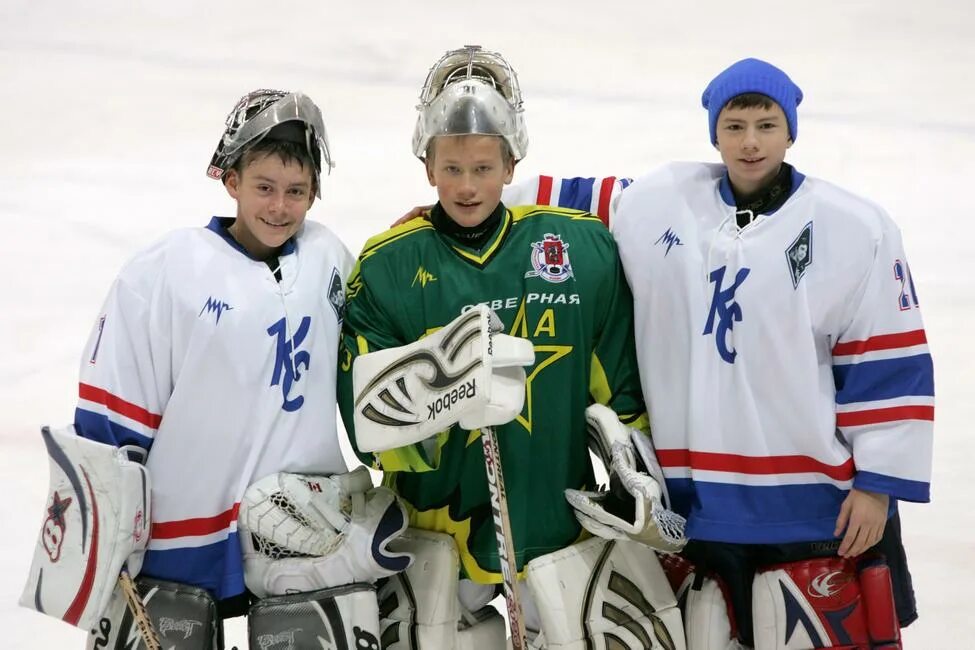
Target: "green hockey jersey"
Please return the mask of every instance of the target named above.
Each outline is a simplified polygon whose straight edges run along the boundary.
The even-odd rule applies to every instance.
[[[503,320],[506,333],[532,340],[537,359],[527,371],[525,407],[516,420],[496,428],[519,572],[530,559],[564,548],[578,539],[582,531],[563,495],[564,488],[592,488],[594,481],[587,444],[584,410],[593,400],[611,406],[627,424],[646,430],[647,423],[635,358],[631,295],[623,275],[612,236],[597,217],[579,211],[537,206],[509,208],[498,206],[502,213],[498,229],[479,250],[468,249],[434,228],[429,220],[415,219],[368,240],[348,281],[343,341],[340,351],[339,403],[354,447],[352,365],[358,354],[412,343],[448,323],[474,304],[485,303]],[[451,534],[456,539],[464,574],[479,583],[501,583],[492,514],[479,431],[465,431],[456,426],[431,441],[375,454],[359,454],[364,461],[384,471],[384,483],[402,497],[410,510],[410,526]]]

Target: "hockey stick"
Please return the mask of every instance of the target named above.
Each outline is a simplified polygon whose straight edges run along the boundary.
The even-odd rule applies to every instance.
[[[128,571],[123,568],[118,580],[120,586],[126,599],[126,603],[133,615],[133,619],[143,638],[147,650],[163,650],[158,635],[146,611],[144,604]]]
[[[509,516],[507,500],[496,434],[493,427],[481,427],[481,436],[492,509],[500,564],[513,650],[528,650],[527,641],[521,603],[516,589],[517,571],[515,559],[515,549]]]

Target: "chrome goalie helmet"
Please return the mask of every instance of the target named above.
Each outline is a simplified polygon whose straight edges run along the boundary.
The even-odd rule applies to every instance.
[[[449,51],[430,69],[420,95],[420,102],[417,107],[419,114],[413,138],[413,153],[423,161],[431,139],[438,136],[477,134],[501,136],[506,141],[516,162],[527,154],[528,138],[524,117],[522,96],[515,71],[499,53],[489,52],[476,45],[468,45],[461,49]]]
[[[264,139],[275,127],[294,122],[294,128],[277,130],[275,137],[304,145],[315,165],[314,178],[319,199],[321,195],[320,177],[323,165],[328,173],[334,167],[321,111],[313,101],[302,93],[265,89],[260,89],[251,92],[241,98],[225,120],[226,128],[219,141],[208,168],[207,175],[220,181],[246,151]]]

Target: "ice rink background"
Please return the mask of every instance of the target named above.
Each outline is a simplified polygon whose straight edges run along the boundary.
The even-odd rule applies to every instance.
[[[309,216],[331,226],[354,252],[407,208],[435,197],[409,150],[416,98],[427,68],[447,49],[474,42],[503,52],[520,74],[532,144],[517,174],[638,175],[669,159],[719,160],[709,143],[700,92],[711,77],[739,57],[761,56],[786,69],[805,91],[798,139],[788,158],[804,173],[829,179],[886,206],[904,233],[935,361],[938,400],[932,504],[902,507],[906,541],[922,618],[904,633],[909,648],[972,648],[975,619],[969,611],[975,574],[975,521],[970,465],[975,464],[975,353],[972,332],[975,303],[970,267],[975,236],[970,196],[975,170],[975,93],[969,77],[975,60],[975,6],[964,0],[866,0],[596,3],[576,1],[372,3],[227,1],[136,3],[5,0],[0,7],[0,189],[1,339],[0,394],[0,620],[4,648],[79,648],[85,633],[17,607],[46,497],[47,465],[37,427],[70,422],[77,388],[77,361],[87,333],[112,279],[128,256],[175,227],[204,225],[212,214],[232,214],[232,201],[204,172],[228,110],[243,92],[260,86],[303,90],[322,106],[338,165]],[[242,624],[230,627],[228,643],[244,646]]]

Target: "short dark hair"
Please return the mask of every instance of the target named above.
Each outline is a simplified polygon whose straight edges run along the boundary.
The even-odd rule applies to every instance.
[[[317,174],[315,172],[315,164],[307,149],[299,143],[283,140],[265,138],[246,150],[231,167],[240,175],[246,166],[259,159],[270,156],[277,156],[283,164],[296,163],[303,169],[307,168],[311,169],[312,194],[317,194],[318,190]]]
[[[511,148],[508,142],[504,137],[498,136],[491,136],[491,134],[479,134],[473,133],[471,134],[461,134],[461,137],[472,135],[488,135],[492,137],[498,137],[501,143],[501,149],[502,163],[506,165],[510,162],[514,162],[514,156]],[[434,159],[435,145],[437,138],[446,136],[436,136],[431,138],[427,145],[424,157],[424,162],[428,163],[432,163]]]
[[[766,95],[760,93],[750,92],[733,97],[725,106],[725,108],[745,109],[758,107],[768,109],[772,108],[776,103],[773,99]]]

